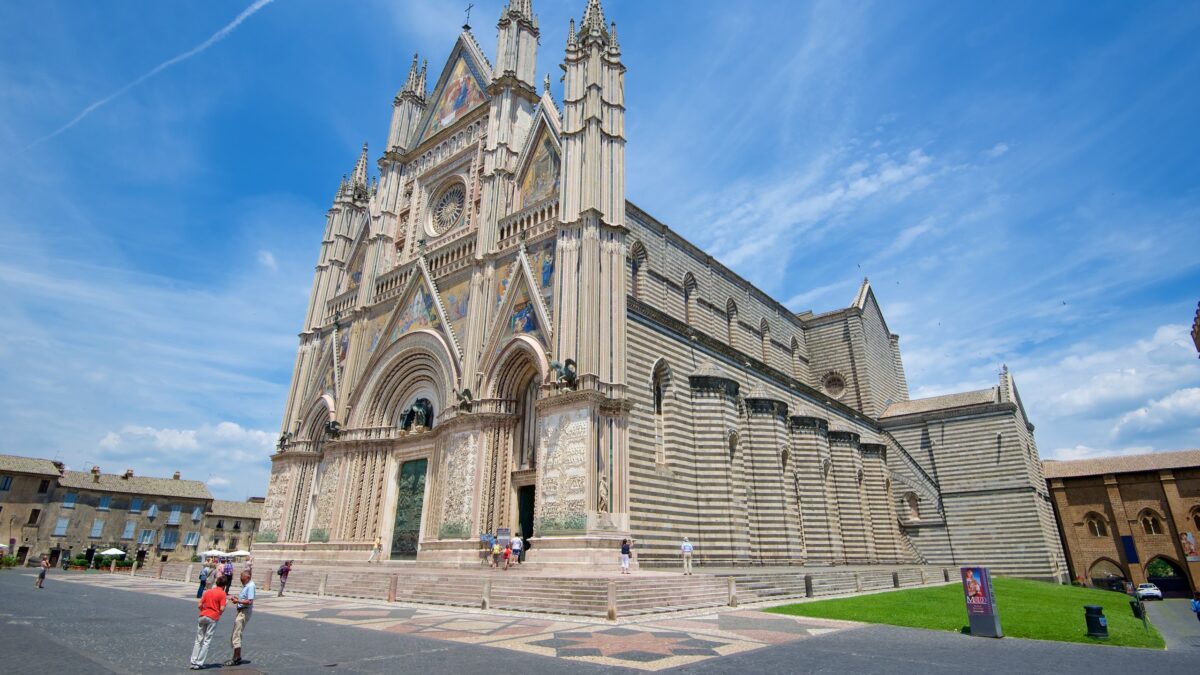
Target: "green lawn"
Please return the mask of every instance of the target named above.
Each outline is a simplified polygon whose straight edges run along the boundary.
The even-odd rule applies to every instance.
[[[1148,635],[1141,621],[1134,618],[1128,604],[1129,597],[1119,593],[996,576],[993,583],[1003,633],[1010,637],[1163,649],[1164,641],[1152,624]],[[765,611],[800,616],[847,620],[940,630],[967,632],[967,619],[961,584],[956,583],[943,586],[898,591],[848,598],[809,602],[772,608]],[[1097,640],[1087,637],[1083,606],[1089,604],[1101,605],[1107,618],[1110,636],[1109,640]]]

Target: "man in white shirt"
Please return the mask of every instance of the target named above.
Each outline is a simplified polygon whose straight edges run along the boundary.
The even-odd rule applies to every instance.
[[[693,546],[685,535],[681,547],[681,555],[683,559],[684,571],[684,575],[692,575],[692,560]]]
[[[238,596],[232,600],[237,610],[232,636],[233,657],[223,665],[227,666],[235,666],[244,663],[241,657],[242,637],[245,626],[251,618],[253,604],[256,590],[249,571],[242,571],[240,577],[242,588]]]

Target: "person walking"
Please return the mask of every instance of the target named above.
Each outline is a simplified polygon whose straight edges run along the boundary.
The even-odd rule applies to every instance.
[[[1200,592],[1196,592],[1191,602],[1191,610],[1197,615],[1197,619],[1200,620]]]
[[[292,568],[292,561],[288,560],[283,563],[278,570],[279,581],[280,585],[279,587],[278,596],[282,596],[285,588],[288,577]]]
[[[491,567],[495,568],[499,566],[500,558],[502,552],[502,548],[498,537],[494,537],[491,552]]]
[[[684,575],[692,575],[692,556],[694,548],[687,537],[685,536],[681,545],[681,554],[683,561]]]
[[[519,565],[521,562],[521,557],[523,546],[523,542],[520,533],[517,533],[513,538],[511,542],[512,554],[513,560]]]
[[[242,587],[238,597],[232,600],[237,609],[231,643],[233,650],[233,657],[222,665],[229,667],[244,664],[242,657],[242,646],[245,627],[251,617],[253,604],[255,597],[255,586],[248,571],[242,571],[240,578]]]
[[[629,574],[630,559],[632,552],[632,546],[630,540],[627,538],[622,540],[620,557],[621,573],[624,574]]]
[[[504,562],[504,569],[506,572],[509,568],[512,558],[513,551],[511,542],[506,545],[502,553]]]
[[[190,661],[190,669],[198,670],[204,667],[209,647],[217,624],[227,604],[227,596],[221,584],[221,580],[217,579],[212,588],[204,592],[198,604],[199,614],[196,639]]]
[[[48,557],[43,556],[40,563],[38,575],[34,587],[39,589],[43,588],[47,572],[50,566]]]
[[[207,563],[202,565],[200,570],[198,579],[199,583],[198,589],[196,595],[197,599],[201,599],[206,589],[209,575],[211,571]]]
[[[222,578],[224,579],[224,588],[227,595],[230,593],[232,582],[234,569],[232,559],[226,558],[225,562],[221,569]]]
[[[367,563],[375,562],[377,557],[381,555],[382,542],[381,538],[377,536],[374,541],[369,558],[368,557]]]

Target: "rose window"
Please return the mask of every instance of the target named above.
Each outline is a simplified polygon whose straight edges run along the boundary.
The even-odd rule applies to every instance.
[[[435,201],[432,212],[432,225],[436,234],[444,233],[459,223],[464,213],[466,200],[464,185],[456,183],[443,191]]]

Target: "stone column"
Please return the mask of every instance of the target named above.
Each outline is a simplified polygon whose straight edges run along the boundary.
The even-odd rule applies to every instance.
[[[1135,564],[1128,560],[1125,549],[1121,539],[1125,536],[1132,536],[1130,520],[1126,512],[1116,476],[1112,474],[1105,474],[1103,478],[1108,499],[1110,511],[1109,517],[1117,540],[1117,550],[1120,557],[1120,561],[1128,576],[1128,580],[1136,585],[1146,581],[1144,570],[1145,561],[1141,561],[1141,551],[1138,552],[1139,562]],[[1081,570],[1080,574],[1087,575],[1089,570]]]
[[[787,451],[788,443],[786,424],[788,407],[785,402],[772,398],[761,386],[756,385],[745,398],[748,420],[744,442],[747,472],[747,509],[751,527],[752,556],[763,561],[782,562],[799,557],[801,553],[798,546],[793,551],[793,539],[797,529],[794,492],[789,480],[785,480],[783,453]]]
[[[860,485],[861,460],[858,450],[860,442],[859,434],[847,431],[830,431],[829,436],[829,444],[832,457],[831,477],[841,518],[841,526],[844,545],[843,562],[849,563],[864,562],[870,559],[867,542],[867,525],[862,516],[863,512]]]
[[[827,493],[827,483],[824,472],[824,464],[828,456],[828,422],[820,418],[800,416],[793,416],[788,419],[793,451],[791,461],[799,488],[799,510],[802,523],[806,562],[831,564],[835,558],[834,538],[838,529],[836,517],[831,511],[830,497]],[[840,552],[840,536],[836,547]]]
[[[700,484],[697,496],[697,505],[707,561],[716,564],[746,563],[750,551],[741,465],[744,450],[741,446],[737,399],[740,385],[725,374],[710,361],[705,360],[689,378],[693,404],[693,414],[696,420],[695,458]]]
[[[1188,561],[1179,537],[1181,533],[1191,532],[1195,538],[1200,536],[1191,520],[1189,511],[1180,494],[1176,478],[1172,470],[1168,469],[1159,471],[1159,477],[1161,482],[1167,508],[1166,518],[1171,525],[1170,532],[1172,536],[1177,558],[1186,571],[1190,578],[1191,587],[1197,590],[1197,580],[1200,580],[1200,561]]]
[[[897,519],[891,494],[886,464],[887,446],[880,444],[864,444],[860,444],[860,453],[864,472],[863,491],[866,497],[865,510],[871,515],[871,530],[869,538],[874,548],[874,562],[898,562],[901,558],[897,534]]]

